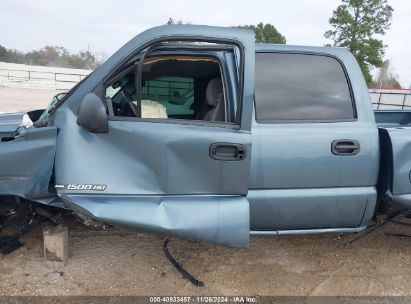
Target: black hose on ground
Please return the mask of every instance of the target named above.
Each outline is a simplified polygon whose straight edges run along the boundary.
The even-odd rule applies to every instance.
[[[168,250],[168,244],[170,240],[170,238],[166,238],[163,244],[163,249],[164,253],[169,260],[172,264],[183,277],[188,280],[194,285],[199,287],[203,287],[204,285],[203,281],[198,280],[185,270],[171,255]]]
[[[351,240],[344,244],[344,246],[353,244],[355,242],[369,234],[378,229],[382,227],[388,223],[396,223],[399,219],[410,216],[411,214],[411,210],[407,210],[403,212],[402,212],[397,215],[392,217],[388,217],[380,223],[376,224],[371,228],[359,236]]]

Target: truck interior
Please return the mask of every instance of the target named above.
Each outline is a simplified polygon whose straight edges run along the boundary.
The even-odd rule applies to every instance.
[[[137,117],[145,119],[176,119],[218,122],[234,122],[227,114],[227,108],[229,107],[221,65],[217,57],[209,55],[156,55],[145,57],[142,71],[141,84],[141,113],[137,104],[137,96],[140,86],[137,82],[138,62],[117,74],[106,88],[106,97],[110,115],[124,117]]]

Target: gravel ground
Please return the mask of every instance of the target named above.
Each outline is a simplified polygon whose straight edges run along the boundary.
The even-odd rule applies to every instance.
[[[345,295],[366,296],[411,295],[411,239],[388,236],[383,232],[411,232],[411,228],[406,228],[391,224],[371,233],[351,244],[348,242],[362,234],[259,237],[252,237],[249,250],[238,250],[204,243],[175,239],[170,242],[169,251],[190,272],[206,284],[203,288],[193,286],[182,278],[165,257],[162,251],[163,238],[144,234],[132,234],[114,230],[106,231],[97,231],[86,228],[81,224],[72,222],[70,226],[69,248],[69,261],[66,267],[60,270],[53,270],[46,267],[43,260],[42,237],[40,224],[35,224],[29,232],[23,236],[24,246],[16,251],[6,256],[0,257],[0,295],[225,295],[281,295],[285,296],[328,295]]]
[[[360,235],[339,235],[335,234],[300,236],[252,237],[249,250],[238,250],[202,243],[176,239],[169,244],[170,251],[190,273],[206,283],[204,288],[194,287],[182,278],[163,255],[161,237],[142,234],[130,234],[117,231],[96,231],[88,229],[78,223],[71,222],[70,227],[70,256],[68,265],[59,271],[46,268],[43,260],[41,224],[34,224],[32,229],[23,236],[24,246],[6,256],[0,256],[0,295],[225,295],[348,295],[365,296],[411,295],[411,239],[388,236],[383,232],[391,231],[411,233],[411,228],[389,224],[349,245],[349,241]],[[55,92],[43,90],[0,88],[0,112],[27,110],[45,107]]]
[[[52,97],[58,93],[58,92],[54,90],[32,89],[25,89],[2,87],[0,85],[0,112],[11,112],[26,111],[38,109],[44,109],[48,104]]]

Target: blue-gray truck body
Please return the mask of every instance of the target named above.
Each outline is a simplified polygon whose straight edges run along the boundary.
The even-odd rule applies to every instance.
[[[54,105],[40,124],[28,128],[19,126],[18,114],[0,116],[0,195],[11,195],[58,207],[68,208],[89,217],[131,230],[140,230],[239,247],[247,247],[250,234],[290,234],[336,232],[355,232],[364,229],[372,218],[379,202],[389,200],[411,208],[411,112],[373,112],[369,93],[357,62],[347,50],[340,48],[302,47],[285,45],[255,44],[252,32],[236,29],[184,25],[180,26],[164,26],[148,30],[135,37]],[[178,110],[180,95],[188,96],[181,117],[143,117],[142,104],[143,96],[155,98],[157,108]],[[178,74],[180,80],[196,73],[192,95],[178,88],[164,98],[175,98],[162,104],[159,83],[168,77],[168,92],[173,84],[170,78]],[[261,105],[260,100],[271,98],[290,102],[269,115],[273,105]],[[223,84],[218,89],[207,90],[213,76]],[[204,99],[208,102],[207,115],[200,116]],[[296,83],[284,83],[295,72]],[[314,107],[309,103],[316,98],[322,103]],[[150,86],[157,85],[156,93],[150,95]],[[107,95],[109,88],[122,94]],[[272,66],[267,67],[272,55],[276,57]],[[135,89],[127,96],[130,82]],[[298,65],[306,63],[306,67],[293,71]],[[262,94],[269,86],[273,83],[272,91]],[[322,68],[316,69],[317,59]],[[224,110],[216,110],[221,103]]]

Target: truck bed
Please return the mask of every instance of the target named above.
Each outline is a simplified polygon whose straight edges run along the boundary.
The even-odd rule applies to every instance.
[[[381,160],[379,178],[379,191],[381,196],[389,196],[393,201],[406,207],[411,209],[411,111],[407,110],[399,111],[388,110],[384,111],[375,111],[375,118],[379,129],[380,137]]]
[[[374,113],[376,122],[379,127],[385,127],[389,128],[396,127],[411,127],[411,110],[383,110],[379,111],[375,111]]]

